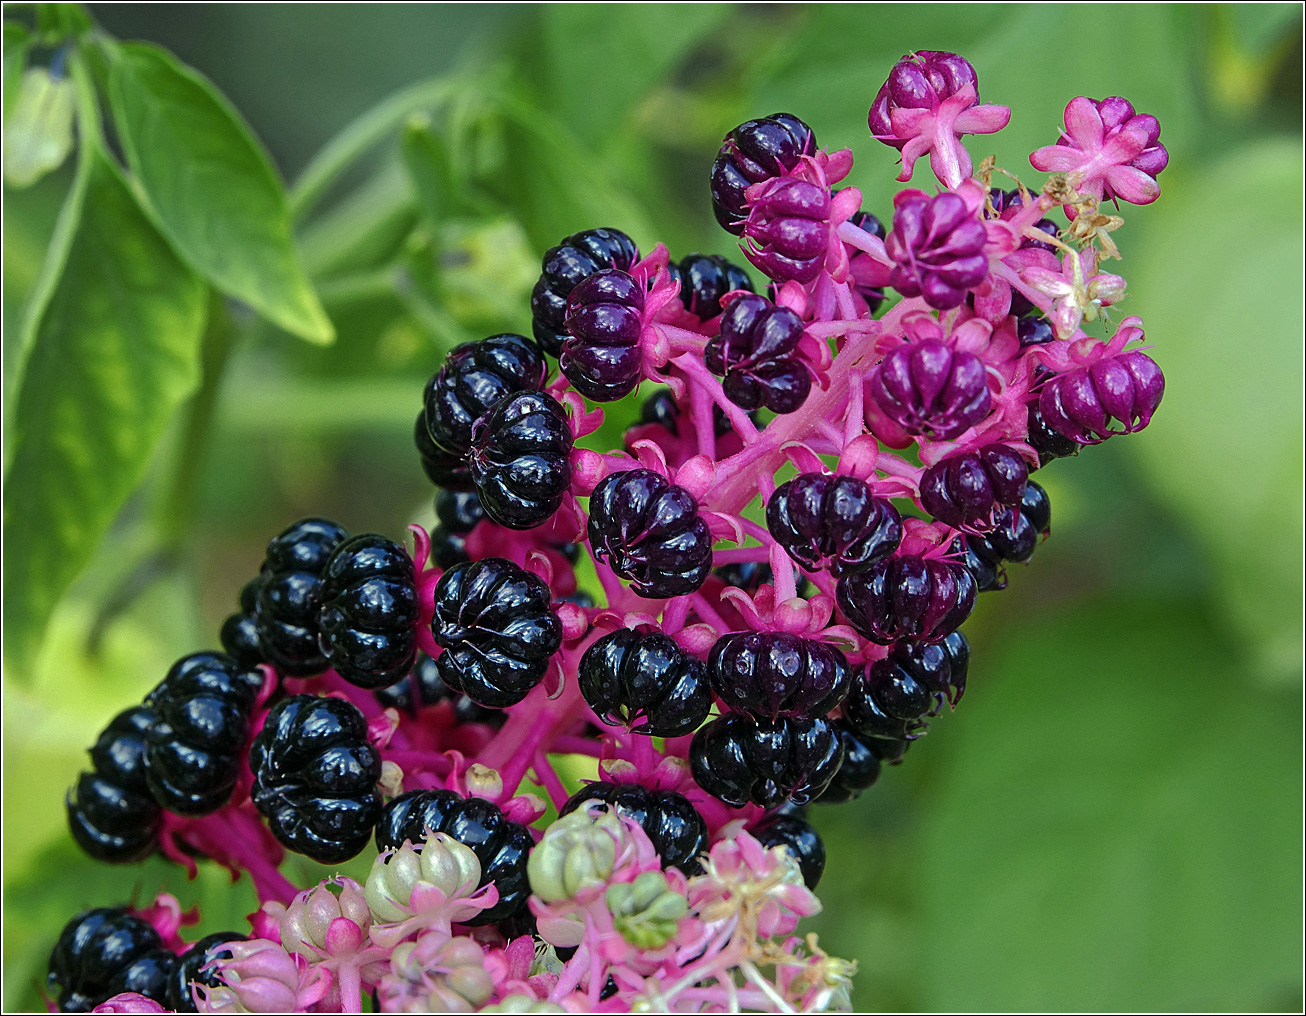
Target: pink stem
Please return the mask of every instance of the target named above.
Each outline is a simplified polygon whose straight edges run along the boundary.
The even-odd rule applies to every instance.
[[[769,556],[768,548],[764,546],[747,546],[743,547],[714,551],[714,566],[718,567],[724,565],[736,563],[745,563],[768,560]]]
[[[363,1012],[362,1005],[360,974],[354,963],[346,962],[337,968],[337,973],[341,999],[341,1011],[345,1013],[359,1013]]]
[[[779,543],[773,543],[770,556],[775,592],[775,599],[777,603],[782,603],[797,596],[797,586],[795,573],[788,555]]]
[[[743,410],[728,399],[725,395],[719,379],[707,370],[701,359],[693,354],[686,353],[676,357],[672,363],[692,381],[704,387],[731,422],[733,428],[746,445],[758,440],[758,432],[756,427]]]
[[[848,378],[849,396],[849,404],[845,416],[844,437],[844,443],[848,444],[863,433],[865,428],[863,399],[864,395],[862,374],[855,370],[849,372]]]
[[[661,630],[668,635],[673,635],[683,629],[689,609],[690,603],[688,596],[681,596],[669,600],[663,611]]]
[[[549,733],[553,723],[553,714],[547,708],[534,718],[528,735],[518,746],[507,765],[501,768],[505,799],[516,792],[530,767],[535,755]]]
[[[719,633],[725,633],[728,629],[727,624],[718,612],[701,593],[694,593],[691,597],[695,611],[701,619],[715,629]]]
[[[602,749],[602,745],[590,739],[571,735],[561,735],[554,738],[551,747],[554,752],[564,754],[574,754],[598,757]]]
[[[570,796],[561,780],[543,752],[536,752],[533,764],[533,771],[540,785],[548,794],[555,808],[560,811]]]
[[[701,386],[695,385],[691,387],[691,412],[696,434],[699,453],[714,459],[716,443],[712,407],[709,394]]]

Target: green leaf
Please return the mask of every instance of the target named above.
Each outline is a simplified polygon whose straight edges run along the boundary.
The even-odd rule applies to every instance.
[[[89,145],[47,257],[47,275],[36,285],[28,327],[32,333],[13,417],[12,461],[4,478],[4,656],[20,675],[25,671],[56,602],[87,561],[140,477],[173,411],[196,386],[199,342],[205,319],[205,286],[174,254],[145,217],[118,172],[96,145]]]
[[[18,97],[19,87],[23,77],[26,55],[31,43],[31,37],[27,28],[18,21],[4,21],[3,27],[3,121],[7,123]]]
[[[294,246],[285,190],[267,155],[237,113],[209,81],[158,48],[140,44],[124,44],[111,51],[110,102],[126,156],[152,218],[185,261],[221,291],[243,301],[274,324],[311,342],[332,342],[333,328],[305,275]]]
[[[432,128],[430,118],[425,114],[414,114],[405,126],[400,143],[401,154],[410,179],[426,218],[431,225],[438,226],[456,209],[458,187],[447,144]]]
[[[76,3],[38,3],[37,8],[37,27],[47,43],[56,44],[70,37],[78,36],[91,29],[91,21],[82,4]]]
[[[1301,674],[1302,549],[1298,535],[1302,511],[1301,334],[1299,293],[1303,267],[1300,231],[1280,210],[1299,199],[1303,182],[1299,148],[1291,139],[1265,141],[1240,149],[1217,163],[1162,177],[1162,199],[1143,218],[1139,235],[1128,241],[1129,311],[1143,315],[1153,356],[1166,373],[1166,397],[1147,431],[1127,440],[1127,448],[1144,467],[1140,473],[1199,539],[1219,575],[1212,587],[1224,623],[1241,632],[1261,671],[1290,678]],[[1246,330],[1233,322],[1245,314]],[[1218,236],[1213,245],[1197,241]]]
[[[1004,626],[1004,645],[975,657],[964,702],[923,745],[937,757],[920,839],[917,884],[923,898],[920,1008],[932,1011],[1178,1011],[1276,1010],[1300,1005],[1301,925],[1301,732],[1299,695],[1236,681],[1237,659],[1214,636],[1199,607],[1135,600],[1072,610]]]

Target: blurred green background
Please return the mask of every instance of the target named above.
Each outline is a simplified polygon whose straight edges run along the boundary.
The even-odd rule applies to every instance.
[[[1013,107],[1011,128],[970,148],[1031,181],[1027,152],[1051,141],[1070,97],[1120,94],[1160,118],[1170,159],[1155,206],[1125,209],[1120,270],[1168,380],[1165,402],[1148,431],[1052,464],[1039,478],[1054,500],[1054,536],[1003,593],[986,596],[965,629],[975,649],[966,699],[857,803],[814,813],[831,854],[821,893],[829,909],[812,923],[831,952],[858,960],[857,1008],[900,1010],[1300,1010],[1302,1006],[1302,639],[1301,9],[1299,5],[768,6],[166,5],[90,5],[91,14],[115,37],[156,41],[211,78],[245,116],[290,185],[301,257],[338,335],[333,346],[310,346],[237,310],[225,373],[174,415],[141,483],[52,617],[33,665],[4,671],[4,1009],[32,1008],[52,938],[78,908],[146,897],[162,886],[205,909],[204,929],[230,926],[252,907],[247,887],[208,869],[192,884],[161,862],[117,870],[88,863],[67,839],[61,801],[104,722],[153,687],[176,655],[209,645],[271,534],[309,512],[397,537],[408,520],[431,520],[430,493],[410,444],[421,387],[452,342],[529,325],[528,296],[543,249],[581,227],[618,225],[642,244],[731,254],[733,242],[712,223],[705,179],[721,135],[740,120],[784,109],[806,118],[826,147],[851,146],[867,208],[890,212],[896,153],[868,138],[865,111],[894,60],[910,49],[955,49],[976,64],[983,98]],[[11,407],[19,321],[73,173],[68,165],[31,188],[4,191],[4,392]],[[329,182],[316,155],[356,118],[369,116],[377,144]],[[435,79],[377,114],[367,113],[397,90]],[[6,528],[6,549],[41,536]]]

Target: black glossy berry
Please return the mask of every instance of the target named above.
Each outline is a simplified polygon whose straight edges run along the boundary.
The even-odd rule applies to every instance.
[[[616,401],[634,390],[641,378],[644,289],[640,282],[620,269],[607,269],[593,274],[574,289],[568,298],[565,324],[567,331],[559,358],[559,366],[574,388],[589,399],[599,402]]]
[[[671,483],[659,474],[645,468],[612,473],[596,486],[590,498],[588,532],[591,548],[597,559],[608,564],[616,574],[630,581],[636,594],[653,599],[691,593],[702,585],[711,567],[713,541],[706,522],[701,518],[697,501],[687,490]]]
[[[707,669],[712,688],[729,708],[761,720],[817,718],[836,707],[848,692],[852,674],[843,652],[831,645],[785,633],[748,631],[727,634],[718,639],[709,655]]]
[[[707,321],[721,313],[721,299],[726,293],[737,290],[755,291],[753,285],[745,270],[723,257],[696,253],[687,256],[678,263],[673,262],[667,267],[672,279],[681,283],[680,298],[685,309],[702,321]]]
[[[545,253],[542,263],[542,273],[533,290],[531,300],[533,335],[545,351],[555,356],[559,354],[567,333],[564,322],[568,298],[576,286],[598,271],[613,268],[628,272],[640,258],[639,250],[632,240],[618,229],[597,228],[573,234]]]
[[[442,570],[446,570],[456,564],[471,560],[466,548],[466,536],[448,531],[442,526],[438,525],[430,530],[430,561]]]
[[[263,681],[261,672],[244,670],[234,658],[222,653],[195,653],[179,659],[144,701],[156,716],[147,733],[146,778],[152,796],[161,807],[182,815],[206,815],[228,802],[237,780],[254,701]]]
[[[485,513],[498,524],[515,529],[529,529],[544,523],[557,512],[571,483],[570,457],[574,440],[566,413],[554,397],[544,392],[520,392],[504,398],[474,425],[469,467]]]
[[[359,709],[344,700],[299,694],[279,702],[269,713],[263,728],[250,749],[250,766],[254,774],[252,799],[278,840],[287,848],[329,865],[352,858],[367,844],[384,804],[375,786],[381,775],[381,757],[367,739],[367,723]]]
[[[863,298],[872,314],[880,308],[885,298],[885,292],[883,287],[869,285],[858,281],[858,269],[854,265],[852,282],[855,292]],[[882,221],[875,214],[860,210],[848,219],[852,224],[878,238],[882,241],[886,239],[887,231]]]
[[[266,662],[259,640],[257,619],[255,615],[261,578],[256,577],[242,588],[239,598],[239,611],[227,617],[220,630],[220,640],[225,651],[248,670]]]
[[[231,957],[230,949],[219,948],[232,942],[245,940],[247,936],[234,930],[211,934],[189,945],[186,950],[177,957],[177,962],[167,983],[165,1006],[177,1012],[197,1012],[191,989],[191,984],[201,984],[211,988],[219,985],[217,971],[204,971],[205,966],[215,960]]]
[[[441,678],[451,688],[465,693],[474,701],[488,707],[503,708],[521,701],[542,679],[562,639],[562,624],[550,606],[551,594],[547,584],[536,575],[503,558],[488,558],[452,567],[443,574],[435,589],[432,631],[436,642],[445,650],[435,661]]]
[[[985,536],[975,535],[963,535],[957,537],[950,546],[949,550],[951,555],[969,570],[975,582],[977,592],[999,591],[1007,587],[1007,578],[1002,558]]]
[[[748,212],[745,191],[752,185],[778,176],[797,165],[801,157],[815,154],[816,140],[810,127],[792,114],[777,113],[740,124],[727,135],[711,170],[710,185],[714,213],[720,225],[732,234],[741,235]]]
[[[939,641],[962,624],[973,609],[976,592],[975,578],[964,565],[949,560],[901,555],[876,562],[868,569],[843,576],[836,585],[836,599],[847,620],[865,637],[880,644],[889,644],[905,639]]]
[[[587,785],[571,797],[561,810],[561,816],[570,813],[586,801],[600,800],[639,825],[648,836],[659,856],[663,867],[675,867],[689,876],[702,869],[698,858],[708,850],[708,832],[706,822],[691,802],[681,794],[668,790],[654,791],[639,784],[596,782]]]
[[[1051,325],[1046,319],[1039,315],[1028,315],[1019,318],[1017,322],[1017,336],[1022,350],[1037,345],[1043,345],[1055,340],[1055,334]]]
[[[178,964],[177,954],[166,948],[161,947],[144,953],[121,969],[112,979],[108,987],[110,997],[127,992],[139,994],[160,1001],[167,997],[167,990]]]
[[[925,470],[920,480],[920,502],[926,511],[952,528],[983,532],[991,529],[1002,506],[1018,505],[1024,492],[1028,471],[1025,461],[1015,450],[1005,445],[995,443],[944,458]]]
[[[383,706],[395,708],[415,717],[422,708],[437,705],[442,702],[451,701],[455,720],[459,723],[484,723],[501,727],[506,718],[502,711],[481,706],[464,694],[457,693],[447,686],[440,677],[437,662],[424,653],[419,652],[411,673],[395,684],[375,691],[374,696]]]
[[[829,476],[808,472],[786,482],[775,489],[767,503],[766,516],[767,528],[793,559],[809,569],[827,568],[836,576],[865,568],[894,552],[902,540],[901,516],[887,499],[876,497],[865,482],[852,476]]]
[[[424,408],[417,416],[414,431],[414,439],[424,471],[432,483],[439,487],[453,491],[470,492],[475,488],[463,456],[445,451],[435,444],[428,429],[426,412]]]
[[[148,856],[155,848],[161,811],[149,792],[145,774],[146,738],[156,716],[148,707],[138,706],[121,713],[112,720],[89,751],[93,772],[83,772],[65,800],[70,829],[75,840],[86,853],[97,860],[113,863],[136,861]]]
[[[163,942],[157,930],[147,921],[120,908],[97,908],[79,913],[63,929],[50,955],[46,987],[55,997],[60,1012],[88,1012],[121,990],[141,990],[117,987],[128,979],[154,990],[150,975],[158,968]],[[165,991],[160,990],[149,996],[159,1003],[165,1002]]]
[[[435,511],[440,524],[449,533],[461,535],[469,533],[486,515],[476,492],[442,490],[436,494],[434,502]]]
[[[322,575],[319,623],[321,651],[331,667],[349,682],[370,690],[392,684],[410,670],[416,656],[417,591],[413,562],[402,546],[384,537],[372,534],[360,534],[342,543],[332,555]]]
[[[1050,532],[1051,510],[1050,502],[1044,489],[1031,481],[1026,486],[1019,505],[1009,506],[998,514],[995,527],[987,536],[988,543],[1003,560],[1021,562],[1027,561],[1032,555],[1039,541]]]
[[[499,902],[465,923],[475,925],[491,924],[523,911],[530,892],[526,869],[529,853],[535,842],[527,826],[507,819],[497,805],[480,797],[464,798],[450,790],[419,790],[404,793],[387,804],[376,826],[375,836],[377,847],[382,850],[400,848],[406,840],[419,846],[424,842],[427,831],[444,833],[471,849],[481,863],[481,886],[493,881],[499,893]]]
[[[1057,458],[1077,455],[1082,446],[1078,443],[1061,435],[1050,427],[1043,418],[1036,399],[1028,405],[1028,434],[1027,441],[1039,455],[1040,466],[1044,466],[1049,462]]]
[[[738,808],[749,801],[771,809],[789,800],[802,805],[818,796],[836,772],[842,759],[842,746],[833,725],[824,719],[760,721],[738,714],[727,714],[710,722],[696,733],[689,752],[692,772],[701,789]]]
[[[855,799],[877,782],[882,768],[882,760],[876,745],[883,743],[876,739],[862,736],[843,719],[834,723],[843,745],[843,760],[839,769],[816,803],[842,803]]]
[[[347,531],[333,522],[320,518],[306,518],[292,525],[269,543],[259,579],[255,615],[263,657],[285,675],[308,676],[323,672],[327,665],[319,646],[317,623],[320,604],[320,576],[335,549],[347,538]]]
[[[672,737],[689,733],[704,722],[712,706],[712,694],[703,662],[682,650],[671,638],[659,632],[645,633],[622,628],[600,638],[586,651],[579,664],[577,678],[580,689],[590,707],[607,723],[629,725],[634,732],[652,736]]]
[[[779,813],[765,816],[748,832],[765,847],[781,846],[797,861],[804,881],[809,889],[815,889],[824,871],[826,856],[824,844],[814,828],[804,819],[796,815]]]
[[[864,737],[894,741],[911,740],[925,732],[928,719],[936,715],[944,700],[956,705],[964,693],[970,653],[968,642],[960,632],[954,632],[938,644],[905,642],[894,646],[888,657],[870,664],[856,679],[843,707],[845,722]],[[883,760],[886,751],[878,751]]]
[[[424,393],[425,421],[429,436],[436,447],[453,456],[463,456],[470,449],[472,425],[506,396],[517,392],[538,390],[544,382],[547,364],[535,343],[521,335],[505,333],[461,344],[451,351],[441,369],[428,382]]]
[[[803,335],[803,321],[792,310],[774,305],[762,295],[748,294],[734,300],[722,315],[719,335],[709,340],[704,350],[704,362],[711,372],[723,378],[723,392],[735,404],[748,411],[763,407],[781,414],[795,412],[806,401],[811,389],[811,372],[798,353],[798,344]]]

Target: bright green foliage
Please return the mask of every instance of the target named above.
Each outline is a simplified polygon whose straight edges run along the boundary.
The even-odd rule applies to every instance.
[[[161,50],[141,44],[125,44],[113,50],[110,91],[114,116],[130,167],[156,223],[188,264],[223,292],[245,302],[276,325],[312,342],[331,342],[334,331],[301,268],[291,237],[289,212],[282,184],[264,151],[231,106],[208,81]]]
[[[1301,679],[1302,547],[1301,543],[1303,438],[1299,420],[1302,401],[1300,303],[1289,290],[1299,289],[1303,258],[1299,224],[1282,212],[1299,202],[1303,183],[1299,143],[1285,139],[1252,144],[1203,169],[1175,174],[1138,241],[1130,285],[1165,329],[1158,357],[1167,374],[1164,404],[1143,440],[1128,442],[1131,451],[1145,467],[1143,474],[1198,537],[1220,577],[1211,587],[1216,615],[1242,635],[1258,668],[1270,677]],[[1237,299],[1237,323],[1216,311],[1228,299]]]
[[[205,288],[148,223],[121,177],[98,148],[91,147],[63,215],[68,245],[62,274],[32,324],[33,336],[13,418],[12,457],[4,481],[4,597],[5,659],[23,673],[55,602],[86,562],[144,472],[152,450],[174,410],[195,387],[197,349],[205,318]]]

